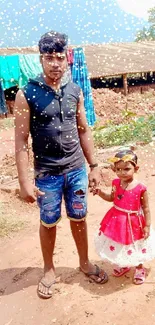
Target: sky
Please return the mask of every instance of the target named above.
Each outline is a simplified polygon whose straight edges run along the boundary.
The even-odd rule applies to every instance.
[[[141,18],[147,19],[148,17],[148,12],[147,14],[148,9],[155,6],[155,0],[117,0],[118,3],[121,8],[126,12],[134,15],[138,17],[143,17]]]
[[[50,30],[54,30],[67,33],[69,36],[69,42],[73,45],[79,45],[91,43],[124,42],[133,41],[138,30],[147,25],[147,9],[150,7],[155,6],[155,0],[41,0],[0,0],[0,47],[20,47],[37,45],[39,39],[41,35]]]

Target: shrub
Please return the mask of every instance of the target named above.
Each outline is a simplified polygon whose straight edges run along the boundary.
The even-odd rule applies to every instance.
[[[97,147],[108,147],[118,145],[123,145],[132,141],[140,142],[144,143],[148,143],[152,140],[152,136],[153,128],[155,131],[155,117],[150,118],[150,117],[146,119],[144,118],[140,118],[136,120],[129,122],[131,123],[116,125],[109,125],[109,127],[99,128],[98,130],[97,128],[93,131],[94,141]]]

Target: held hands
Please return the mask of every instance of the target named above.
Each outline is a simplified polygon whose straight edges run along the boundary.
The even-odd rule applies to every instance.
[[[95,188],[96,189],[99,185],[100,181],[100,171],[98,167],[94,167],[96,168],[91,169],[88,177],[89,179],[89,187],[91,192],[93,192]]]
[[[143,228],[144,234],[144,239],[147,239],[150,235],[150,226],[146,226]]]
[[[94,188],[92,191],[93,195],[100,195],[101,190],[98,188]]]
[[[23,183],[20,186],[20,195],[23,199],[24,200],[29,203],[34,203],[36,200],[38,195],[39,196],[43,196],[45,193],[41,191],[33,184],[29,181],[27,181]]]

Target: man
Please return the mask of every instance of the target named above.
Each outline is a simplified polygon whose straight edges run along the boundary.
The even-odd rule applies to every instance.
[[[15,105],[15,134],[16,160],[22,197],[28,202],[33,202],[37,199],[38,204],[40,208],[40,239],[44,263],[44,276],[38,284],[38,293],[40,297],[47,298],[52,297],[52,287],[55,282],[55,271],[53,261],[53,254],[56,236],[56,225],[59,221],[61,217],[61,211],[62,195],[64,197],[67,215],[70,220],[71,231],[76,244],[79,257],[80,268],[85,274],[98,283],[105,283],[108,279],[107,274],[97,266],[90,263],[88,257],[87,227],[85,219],[87,211],[87,192],[88,182],[85,164],[85,157],[90,167],[89,180],[90,187],[96,186],[99,181],[99,171],[94,156],[93,142],[91,134],[87,124],[82,93],[79,86],[68,80],[67,67],[67,58],[66,54],[67,46],[67,36],[56,32],[51,31],[42,36],[39,42],[40,60],[43,70],[43,74],[34,80],[29,80],[28,84],[21,90],[17,93]],[[31,132],[32,140],[32,146],[34,154],[35,186],[28,180],[28,140],[29,132]]]

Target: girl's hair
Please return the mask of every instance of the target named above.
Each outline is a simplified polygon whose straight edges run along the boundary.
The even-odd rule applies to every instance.
[[[42,54],[47,53],[51,54],[54,52],[59,52],[61,53],[67,50],[68,37],[66,34],[62,34],[58,32],[53,31],[49,31],[51,32],[48,32],[43,35],[42,35],[41,39],[40,39],[38,44],[40,53]]]
[[[115,154],[116,159],[117,158],[121,158],[118,161],[120,160],[127,161],[131,162],[134,166],[137,165],[138,158],[137,156],[132,150],[128,149],[123,149],[125,150],[121,150]]]

